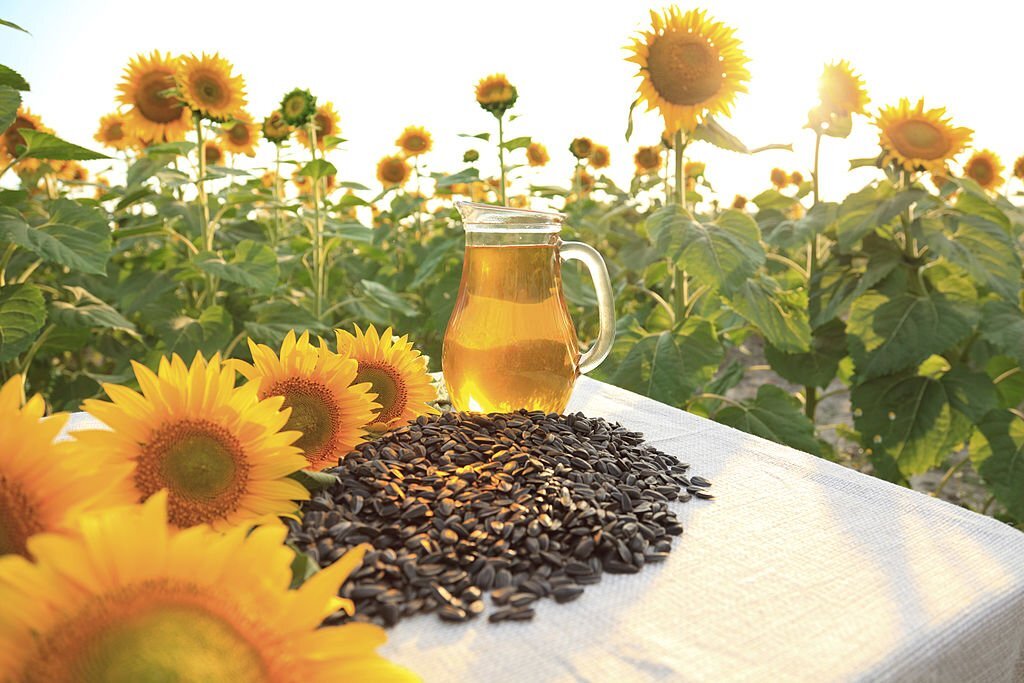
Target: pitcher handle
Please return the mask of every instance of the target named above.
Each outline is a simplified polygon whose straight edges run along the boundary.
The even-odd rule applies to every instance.
[[[581,356],[578,368],[580,373],[587,373],[599,366],[610,353],[615,338],[615,324],[614,301],[608,270],[599,252],[583,242],[560,242],[559,250],[563,260],[575,259],[583,262],[589,271],[596,289],[599,313],[599,335],[593,345]]]

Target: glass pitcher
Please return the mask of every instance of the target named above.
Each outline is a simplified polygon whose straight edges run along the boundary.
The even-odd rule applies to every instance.
[[[587,244],[560,241],[559,234],[565,215],[462,202],[457,204],[466,232],[466,249],[458,297],[444,336],[442,367],[451,402],[456,409],[483,412],[509,412],[521,408],[559,413],[565,408],[578,375],[596,368],[611,351],[615,328],[613,298],[607,269],[599,253]],[[581,353],[576,333],[563,296],[560,260],[578,259],[586,265],[595,284],[600,317],[599,337],[589,350]]]

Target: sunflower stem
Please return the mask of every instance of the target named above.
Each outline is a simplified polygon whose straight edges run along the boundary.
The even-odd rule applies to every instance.
[[[806,271],[808,284],[807,288],[809,301],[816,297],[814,276],[818,266],[818,235],[814,234],[808,249],[807,267]],[[815,133],[816,137],[814,150],[812,180],[812,187],[813,205],[817,206],[820,200],[820,150],[822,138],[822,132],[816,128]],[[805,397],[804,406],[805,415],[813,423],[815,419],[816,409],[819,402],[817,387],[812,385],[804,385],[804,392]]]
[[[687,211],[685,195],[685,184],[683,176],[685,145],[682,128],[674,134],[674,169],[675,183],[673,199],[673,203]],[[678,324],[684,320],[689,306],[688,275],[684,269],[675,266],[673,272],[674,322]]]
[[[684,161],[684,154],[685,150],[682,129],[675,132],[674,141],[675,153],[674,157],[675,165],[674,171],[675,179],[675,194],[674,199],[676,204],[686,208],[686,204],[685,185],[683,177]]]
[[[280,143],[275,143],[275,166],[273,182],[273,194],[275,202],[274,209],[274,223],[272,239],[272,246],[276,248],[280,239],[281,226],[280,221],[281,185],[280,176],[280,157],[281,147]]]
[[[26,373],[35,357],[40,349],[52,332],[56,329],[56,325],[50,323],[43,331],[26,353],[20,369],[20,373]]]
[[[205,250],[212,251],[213,245],[213,237],[209,229],[209,208],[205,185],[207,171],[206,164],[202,118],[200,114],[196,113],[194,119],[197,136],[198,162],[198,177],[196,183],[200,208],[200,221],[201,233]]]
[[[313,177],[312,182],[314,213],[314,299],[315,315],[318,320],[322,320],[325,292],[324,265],[324,233],[320,208],[320,177]],[[307,123],[313,161],[317,159],[316,153],[317,145],[316,122],[314,117]]]
[[[506,189],[506,170],[504,162],[504,147],[503,124],[503,113],[497,117],[498,121],[498,149],[500,172],[501,191],[500,196],[502,206],[507,206]]]

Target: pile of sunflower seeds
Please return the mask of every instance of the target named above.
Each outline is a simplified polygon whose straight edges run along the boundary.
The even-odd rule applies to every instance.
[[[671,549],[671,538],[684,530],[668,502],[712,497],[707,479],[687,475],[688,465],[644,443],[642,435],[598,418],[522,411],[508,414],[449,413],[420,419],[361,445],[330,472],[338,477],[338,483],[317,493],[305,504],[302,523],[290,521],[289,541],[324,567],[339,558],[351,547],[367,541],[375,546],[339,593],[355,602],[356,618],[390,626],[405,616],[435,611],[442,620],[461,622],[485,612],[484,594],[489,592],[493,606],[489,621],[528,620],[534,616],[533,603],[544,597],[563,603],[579,598],[584,586],[598,582],[602,573],[636,573],[646,564],[664,561]],[[326,623],[341,623],[350,617],[338,611]]]

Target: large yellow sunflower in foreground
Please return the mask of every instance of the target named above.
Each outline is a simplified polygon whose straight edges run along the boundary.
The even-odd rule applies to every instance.
[[[425,128],[417,126],[408,126],[402,133],[396,141],[396,145],[402,150],[407,157],[413,157],[430,151],[432,147],[432,139],[430,134]]]
[[[862,78],[852,70],[852,65],[846,60],[826,64],[819,81],[819,94],[820,102],[824,112],[840,115],[863,114],[869,101]]]
[[[131,136],[148,141],[182,141],[193,126],[191,111],[177,97],[166,92],[175,88],[174,76],[178,67],[178,59],[154,50],[150,55],[140,54],[131,60],[125,69],[123,79],[118,86],[120,102],[131,107],[125,114]]]
[[[222,128],[220,138],[225,150],[234,154],[244,154],[253,158],[261,129],[252,121],[250,116],[243,112],[232,121],[225,124]]]
[[[343,357],[356,359],[359,366],[354,383],[370,382],[381,410],[375,419],[377,426],[388,426],[413,420],[418,416],[438,412],[429,403],[437,399],[437,393],[427,372],[426,359],[416,350],[406,336],[395,338],[390,327],[379,335],[372,324],[364,334],[357,325],[353,334],[343,330],[336,330],[338,353]]]
[[[175,75],[180,95],[190,108],[207,118],[219,121],[224,121],[241,115],[246,104],[244,79],[240,76],[232,73],[232,64],[217,54],[209,55],[202,52],[201,56],[189,55],[180,57]]]
[[[125,116],[118,112],[114,112],[104,116],[100,119],[98,131],[94,134],[94,139],[104,145],[119,150],[123,150],[129,147],[132,142],[131,138],[128,133]]]
[[[318,629],[324,618],[340,608],[352,610],[351,602],[336,597],[339,586],[360,563],[368,546],[360,546],[306,581],[298,590],[289,590],[294,553],[283,544],[287,531],[281,524],[254,530],[237,528],[221,534],[204,525],[181,532],[169,527],[166,496],[160,493],[143,505],[112,508],[84,518],[73,536],[41,535],[28,542],[36,564],[15,556],[0,559],[0,670],[11,680],[31,682],[194,681],[257,683],[417,680],[410,672],[380,657],[375,651],[387,638],[381,628],[361,622]]]
[[[4,424],[0,434],[0,556],[12,553],[27,555],[27,541],[35,534],[66,529],[79,515],[88,510],[125,502],[110,491],[129,475],[131,468],[125,465],[100,469],[76,453],[74,445],[68,441],[54,443],[70,416],[65,413],[56,414],[43,421],[45,406],[42,397],[35,395],[22,406],[23,375],[16,375],[0,388],[0,415]]]
[[[1002,174],[1005,169],[998,156],[990,150],[982,150],[974,153],[964,165],[964,175],[973,180],[984,189],[994,190],[1004,183]]]
[[[353,384],[358,370],[358,361],[333,353],[323,345],[316,347],[310,343],[308,332],[297,337],[293,330],[284,338],[279,355],[270,347],[249,341],[253,364],[238,362],[237,367],[241,374],[257,385],[260,398],[279,396],[284,399],[283,407],[292,409],[285,428],[303,433],[295,445],[303,451],[311,469],[319,470],[337,465],[339,459],[351,451],[366,433],[364,427],[372,422],[379,406],[374,403],[369,383]]]
[[[395,155],[383,157],[378,163],[376,174],[378,180],[386,187],[401,186],[408,180],[411,174],[411,169],[406,159],[401,156]]]
[[[746,67],[748,61],[732,28],[708,18],[704,10],[690,10],[683,15],[676,6],[661,13],[651,11],[652,27],[650,31],[642,32],[628,48],[634,53],[628,60],[640,65],[638,74],[642,79],[637,91],[650,109],[658,108],[665,121],[667,130],[674,132],[680,129],[691,131],[707,115],[728,114],[737,94],[747,91],[746,83],[750,77]]]
[[[324,139],[329,136],[337,136],[340,131],[339,125],[340,119],[331,102],[327,102],[322,105],[318,106],[312,120],[315,127],[317,143],[317,147],[320,151],[325,149]],[[300,143],[308,149],[311,149],[309,134],[305,127],[301,127],[296,130],[296,135]]]
[[[947,162],[964,149],[972,135],[972,131],[964,127],[956,127],[952,125],[943,108],[925,110],[923,98],[912,108],[907,98],[901,98],[899,105],[881,108],[874,122],[880,131],[880,143],[885,153],[885,161],[896,163],[908,171],[923,170],[942,174]]]
[[[308,490],[287,476],[306,466],[306,460],[293,444],[300,434],[283,430],[289,415],[281,409],[283,398],[259,399],[255,385],[235,389],[235,370],[222,364],[216,356],[207,363],[199,354],[189,367],[177,355],[161,360],[157,374],[137,363],[132,363],[142,394],[122,386],[105,384],[103,388],[112,401],[86,400],[84,409],[113,430],[76,431],[76,439],[98,459],[136,465],[126,486],[127,494],[139,502],[162,490],[168,490],[170,522],[182,528],[209,522],[218,529],[296,512],[295,501],[308,498]]]

